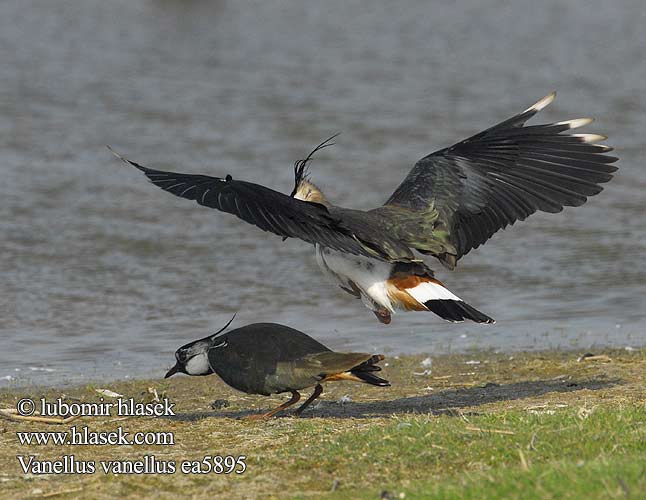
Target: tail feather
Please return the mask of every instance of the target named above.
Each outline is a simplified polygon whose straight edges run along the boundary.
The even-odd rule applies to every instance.
[[[366,383],[377,386],[390,386],[390,382],[373,374],[375,372],[381,371],[381,367],[380,367],[375,364],[384,359],[384,355],[373,355],[372,357],[351,370],[351,373]]]
[[[440,299],[438,300],[430,300],[424,303],[428,309],[444,319],[453,322],[461,322],[467,319],[479,323],[486,323],[488,324],[495,323],[494,319],[488,316],[466,303],[460,300]]]
[[[381,371],[381,367],[376,364],[385,359],[384,355],[378,354],[380,355],[372,355],[372,357],[353,368],[352,371],[373,372],[377,371]]]
[[[351,372],[358,378],[364,382],[376,386],[387,387],[391,385],[388,381],[377,376],[372,373],[368,372],[355,372]]]
[[[495,321],[490,317],[479,311],[465,302],[449,290],[438,280],[428,277],[418,278],[418,281],[413,286],[404,288],[407,294],[420,304],[424,306],[424,309],[431,311],[447,321],[456,322],[461,322],[465,320],[470,320],[479,323],[494,323]]]

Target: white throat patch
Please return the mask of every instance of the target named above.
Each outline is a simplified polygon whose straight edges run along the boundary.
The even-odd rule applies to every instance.
[[[202,375],[210,372],[211,368],[209,363],[207,351],[191,357],[188,361],[185,368],[187,373],[190,375]]]

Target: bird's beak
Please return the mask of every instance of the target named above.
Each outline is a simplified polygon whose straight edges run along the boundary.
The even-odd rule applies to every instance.
[[[166,374],[164,378],[168,378],[177,373],[180,371],[179,363],[176,363]]]

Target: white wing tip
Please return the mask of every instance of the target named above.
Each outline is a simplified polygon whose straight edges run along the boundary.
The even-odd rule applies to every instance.
[[[553,91],[528,108],[522,113],[524,113],[532,111],[537,112],[543,109],[553,102],[556,96],[556,91]]]
[[[569,129],[579,128],[587,125],[593,122],[595,120],[592,118],[579,118],[577,119],[568,120],[555,123],[555,125],[567,125]]]
[[[602,135],[598,134],[572,134],[571,137],[575,137],[580,139],[582,141],[580,142],[590,143],[594,143],[599,141],[603,141],[607,139],[607,136]]]

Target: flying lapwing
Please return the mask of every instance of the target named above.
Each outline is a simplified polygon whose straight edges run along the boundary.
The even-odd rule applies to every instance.
[[[348,293],[362,300],[382,323],[389,324],[394,311],[430,311],[448,321],[459,322],[467,319],[481,323],[493,323],[493,319],[463,301],[440,282],[419,254],[433,256],[452,271],[463,256],[484,243],[496,232],[538,211],[558,213],[566,206],[579,206],[602,190],[601,184],[611,180],[617,158],[606,154],[613,148],[596,143],[607,138],[596,134],[568,132],[593,122],[589,117],[529,126],[525,123],[554,100],[555,93],[551,93],[524,111],[469,138],[421,158],[383,206],[367,211],[336,207],[309,178],[308,165],[314,153],[331,144],[328,140],[321,144],[306,158],[295,163],[295,186],[290,196],[257,184],[233,179],[229,174],[223,178],[151,169],[117,155],[120,159],[142,171],[155,185],[179,197],[195,200],[198,204],[230,213],[262,229],[287,238],[298,238],[315,245],[317,262],[324,273]]]

